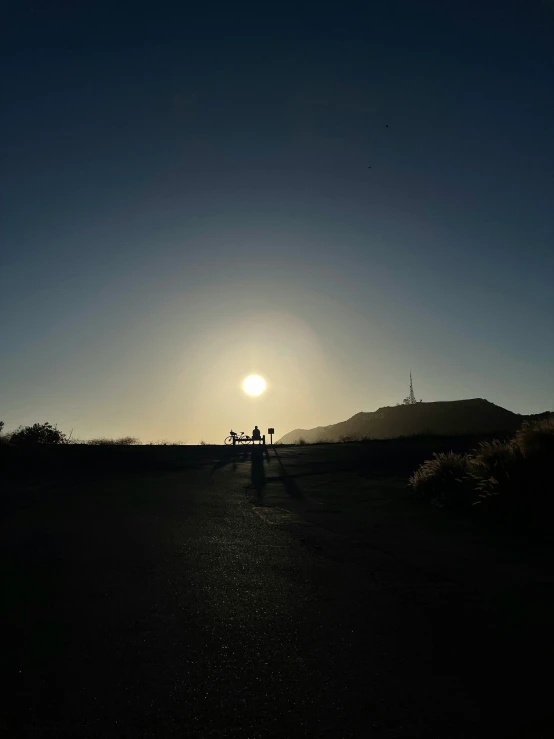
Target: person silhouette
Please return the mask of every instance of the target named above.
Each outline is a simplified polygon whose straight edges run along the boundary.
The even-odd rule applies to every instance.
[[[254,441],[258,441],[258,443],[261,443],[261,433],[257,425],[253,428],[252,435],[252,440]]]

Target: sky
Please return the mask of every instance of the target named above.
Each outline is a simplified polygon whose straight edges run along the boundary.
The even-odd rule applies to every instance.
[[[10,428],[47,420],[78,439],[132,435],[146,441],[221,442],[230,430],[274,427],[278,437],[295,428],[330,424],[404,399],[412,370],[416,398],[431,401],[481,397],[522,414],[554,409],[554,0],[466,2],[362,2],[194,3],[16,0],[1,3],[0,70],[0,419]],[[255,399],[242,393],[242,379],[253,372],[267,379],[267,391]]]

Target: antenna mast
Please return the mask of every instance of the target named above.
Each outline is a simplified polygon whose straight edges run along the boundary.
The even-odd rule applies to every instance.
[[[408,397],[408,404],[416,404],[416,400],[413,388],[413,385],[411,371],[410,369],[410,393]]]

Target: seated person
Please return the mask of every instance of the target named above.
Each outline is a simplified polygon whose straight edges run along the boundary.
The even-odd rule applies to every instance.
[[[252,432],[252,440],[255,441],[261,442],[261,433],[257,425],[256,425],[253,431]]]

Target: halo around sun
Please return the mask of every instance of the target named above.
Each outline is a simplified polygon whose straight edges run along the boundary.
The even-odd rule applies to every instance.
[[[256,375],[250,375],[245,378],[242,384],[242,387],[245,393],[252,396],[257,396],[264,392],[266,388],[266,383],[263,377]]]

